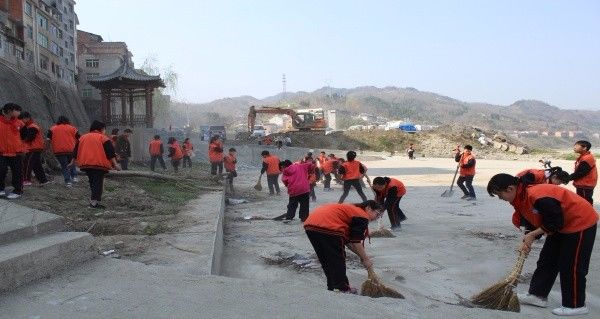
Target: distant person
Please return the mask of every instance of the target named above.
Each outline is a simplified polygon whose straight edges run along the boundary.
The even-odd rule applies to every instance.
[[[21,197],[23,193],[22,172],[22,158],[25,148],[21,140],[20,131],[24,126],[23,122],[18,118],[22,109],[20,105],[13,103],[7,103],[1,108],[0,125],[0,196],[10,199],[17,199]],[[10,167],[12,178],[12,192],[7,192],[5,188],[5,179]]]
[[[573,186],[575,186],[577,194],[584,198],[593,205],[593,195],[594,189],[597,183],[598,176],[596,164],[596,161],[593,155],[590,151],[591,147],[591,143],[584,140],[580,140],[575,143],[573,149],[575,153],[579,154],[579,157],[576,159],[574,173],[570,174],[570,178],[573,182]]]
[[[267,183],[270,196],[275,194],[280,195],[280,189],[278,181],[281,172],[279,167],[280,161],[279,157],[272,155],[266,150],[262,151],[261,155],[263,159],[263,162],[261,170],[261,174],[266,173],[267,177]]]
[[[193,154],[193,145],[190,140],[190,138],[185,138],[185,139],[182,145],[183,155],[184,153],[183,160],[183,167],[189,166],[190,169],[192,166],[192,162],[191,158]]]
[[[312,164],[312,165],[309,172],[308,178],[310,186],[310,197],[313,202],[316,202],[317,198],[316,199],[315,187],[317,182],[319,178],[319,172],[316,159],[314,160],[312,152],[308,152],[303,161],[303,162],[307,162]]]
[[[110,138],[113,143],[113,147],[116,149],[117,140],[119,136],[119,129],[117,128],[113,128],[111,131],[111,133]]]
[[[130,138],[133,133],[131,129],[125,129],[123,134],[118,137],[116,143],[116,152],[119,164],[122,170],[128,170],[128,166],[131,155],[131,147]]]
[[[40,185],[44,185],[48,183],[47,177],[43,168],[41,155],[44,150],[45,146],[43,132],[40,126],[32,118],[30,112],[22,112],[18,118],[25,124],[21,130],[21,137],[25,147],[26,154],[23,162],[24,178],[23,185],[26,186],[32,185],[32,172],[33,172]]]
[[[341,176],[343,180],[343,194],[339,199],[338,203],[343,203],[345,199],[348,195],[351,188],[353,186],[363,201],[367,201],[367,198],[362,189],[360,182],[363,176],[366,172],[366,168],[361,162],[356,160],[356,152],[352,151],[348,151],[346,157],[347,157],[347,161],[340,165],[338,171]]]
[[[408,149],[407,147],[407,152],[406,150],[409,159],[412,160],[414,159],[414,150],[415,152],[414,148],[413,143],[410,143]]]
[[[358,256],[363,266],[367,269],[373,267],[373,263],[366,253],[363,242],[368,231],[368,224],[381,216],[382,207],[372,199],[359,204],[326,204],[318,207],[310,213],[303,225],[308,238],[315,251],[327,279],[327,289],[333,291],[356,294],[357,290],[349,285],[349,281],[346,274],[346,247]]]
[[[337,164],[337,160],[333,154],[331,154],[322,162],[321,167],[321,174],[323,177],[323,181],[324,191],[331,191],[331,182],[332,178],[331,174],[334,172],[335,168],[335,164]]]
[[[513,223],[517,228],[524,224],[519,220],[525,220],[527,227],[520,249],[523,253],[529,253],[534,241],[544,234],[546,238],[537,262],[537,266],[531,278],[530,286],[527,294],[518,294],[518,298],[521,303],[544,308],[548,306],[547,298],[559,273],[562,299],[562,307],[552,309],[553,314],[561,316],[579,315],[589,313],[586,304],[586,278],[596,236],[598,218],[598,214],[587,200],[567,189],[556,185],[548,184],[524,185],[520,179],[508,174],[497,174],[491,178],[487,186],[488,193],[510,203],[518,213],[516,219],[513,215]]]
[[[64,180],[66,186],[71,187],[73,182],[78,182],[77,174],[75,165],[69,165],[73,159],[73,153],[76,143],[80,136],[77,128],[71,125],[69,119],[64,116],[59,116],[56,124],[49,129],[47,136],[50,140],[53,152],[61,167]]]
[[[105,124],[95,120],[91,125],[89,132],[80,137],[73,151],[77,164],[88,176],[91,193],[89,208],[105,209],[106,207],[100,204],[102,198],[104,177],[107,172],[112,169],[121,170],[116,160],[116,154],[113,147],[111,139],[105,135]],[[74,160],[69,165],[74,167]]]
[[[233,183],[234,178],[237,177],[236,165],[237,163],[237,158],[236,156],[237,152],[235,148],[229,148],[228,153],[224,158],[224,167],[227,174],[226,182],[227,182],[226,186],[228,186],[231,194],[235,194]]]
[[[287,188],[289,199],[287,207],[287,212],[285,216],[284,222],[288,222],[294,219],[298,207],[299,205],[299,218],[303,223],[308,217],[310,206],[309,208],[310,192],[311,190],[309,178],[310,171],[314,169],[314,164],[309,161],[292,164],[289,160],[282,161],[282,182]]]
[[[461,154],[458,148],[457,148],[455,157],[455,161],[459,163],[459,177],[457,181],[457,184],[464,194],[460,199],[470,200],[476,200],[476,195],[474,189],[472,185],[475,172],[476,161],[475,157],[472,153],[472,149],[473,149],[471,145],[464,145],[464,150]]]
[[[405,185],[398,179],[386,177],[377,177],[373,179],[372,188],[376,194],[376,198],[375,200],[387,210],[392,230],[396,230],[401,228],[401,222],[407,219],[406,216],[401,209],[399,205],[402,198],[406,193]]]
[[[149,152],[151,159],[150,165],[151,171],[155,171],[155,166],[157,160],[161,166],[164,170],[166,170],[166,166],[163,158],[164,152],[164,148],[163,144],[159,135],[155,135],[149,146]]]
[[[217,135],[210,138],[208,153],[210,164],[211,162],[211,175],[217,175],[217,171],[220,176],[223,172],[223,161],[224,155],[223,144],[219,136]]]
[[[171,158],[171,163],[175,173],[177,173],[180,165],[180,163],[183,157],[183,152],[176,138],[174,137],[170,137],[168,141],[169,150],[168,157]]]
[[[289,147],[292,146],[292,140],[290,136],[286,136],[285,139],[285,145]]]

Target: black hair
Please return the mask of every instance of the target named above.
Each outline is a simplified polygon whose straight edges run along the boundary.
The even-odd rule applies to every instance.
[[[322,154],[326,154],[326,152],[324,151],[319,152]]]
[[[214,142],[221,137],[218,135],[214,135],[216,136],[212,136],[209,141],[210,143]]]
[[[134,132],[130,129],[128,128],[124,130],[124,133],[132,133]]]
[[[386,185],[390,180],[390,178],[386,177],[376,177],[375,179],[374,177],[372,184],[375,185]]]
[[[348,151],[346,155],[346,156],[349,162],[350,161],[351,161],[355,159],[357,155],[355,151]]]
[[[94,120],[90,127],[90,131],[100,131],[104,129],[105,129],[106,126],[105,123],[101,122],[97,120]]]
[[[32,118],[30,113],[26,111],[22,112],[21,112],[18,118],[19,119],[23,120],[24,119],[30,119]]]
[[[178,140],[174,137],[169,137],[168,142],[168,144],[172,144],[174,142]]]
[[[379,203],[374,200],[368,200],[361,203],[354,203],[353,205],[360,208],[365,209],[368,207],[374,210],[381,210],[383,207]]]
[[[189,138],[185,138],[184,142],[189,141],[190,138],[188,137]]]
[[[574,143],[577,145],[579,145],[583,147],[588,151],[590,150],[592,145],[591,144],[589,141],[584,140],[580,140]]]
[[[154,135],[154,139],[160,139],[160,135]]]
[[[227,151],[232,152],[237,152],[235,148],[231,148]]]
[[[5,114],[7,114],[13,111],[20,111],[22,110],[21,106],[15,103],[6,103],[2,108],[2,112]]]
[[[280,162],[279,165],[280,168],[286,168],[292,165],[292,162],[290,160],[286,159],[286,160]]]
[[[563,171],[561,167],[556,166],[549,169],[550,174],[549,178],[555,177],[559,180],[564,184],[568,184],[568,183],[570,180],[570,176],[567,172]]]
[[[261,156],[268,156],[269,154],[269,152],[265,150],[261,152]]]
[[[489,195],[493,197],[495,193],[507,190],[509,186],[517,186],[519,183],[519,178],[516,177],[509,174],[501,173],[493,176],[488,183],[487,187],[487,191]]]
[[[119,131],[119,129],[117,128],[113,128],[111,131],[111,135],[118,135]]]
[[[70,124],[70,123],[69,119],[65,116],[59,116],[57,121],[56,124]]]
[[[472,151],[473,149],[474,148],[470,145],[466,145],[465,144],[464,149]]]

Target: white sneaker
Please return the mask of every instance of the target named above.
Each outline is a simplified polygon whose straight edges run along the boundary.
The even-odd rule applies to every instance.
[[[1,192],[0,190],[0,196],[4,197],[5,195],[6,197],[6,193],[3,189]]]
[[[588,314],[588,308],[585,306],[577,308],[570,308],[566,307],[562,307],[556,308],[552,310],[553,315],[564,316],[574,316],[579,315]]]
[[[75,177],[74,178],[73,176],[72,181],[76,183],[80,181],[79,178]]]
[[[547,299],[543,298],[527,293],[518,293],[517,296],[521,304],[526,304],[544,308],[548,307],[547,306]]]
[[[21,197],[22,195],[14,193],[11,193],[7,195],[6,198],[9,199],[17,199]]]
[[[69,183],[66,183],[66,187],[71,188],[72,187],[72,183],[71,182],[67,182]]]

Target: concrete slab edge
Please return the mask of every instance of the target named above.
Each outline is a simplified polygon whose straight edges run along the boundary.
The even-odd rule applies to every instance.
[[[212,245],[212,249],[210,266],[209,273],[212,275],[221,275],[223,250],[224,242],[223,236],[224,230],[224,215],[226,208],[225,199],[226,201],[226,181],[224,181],[223,186],[217,218],[215,225],[214,237]]]

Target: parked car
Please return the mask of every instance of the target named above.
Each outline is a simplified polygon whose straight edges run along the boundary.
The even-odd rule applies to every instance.
[[[251,135],[253,137],[264,137],[266,134],[266,129],[261,125],[255,125],[253,129],[253,131]]]

